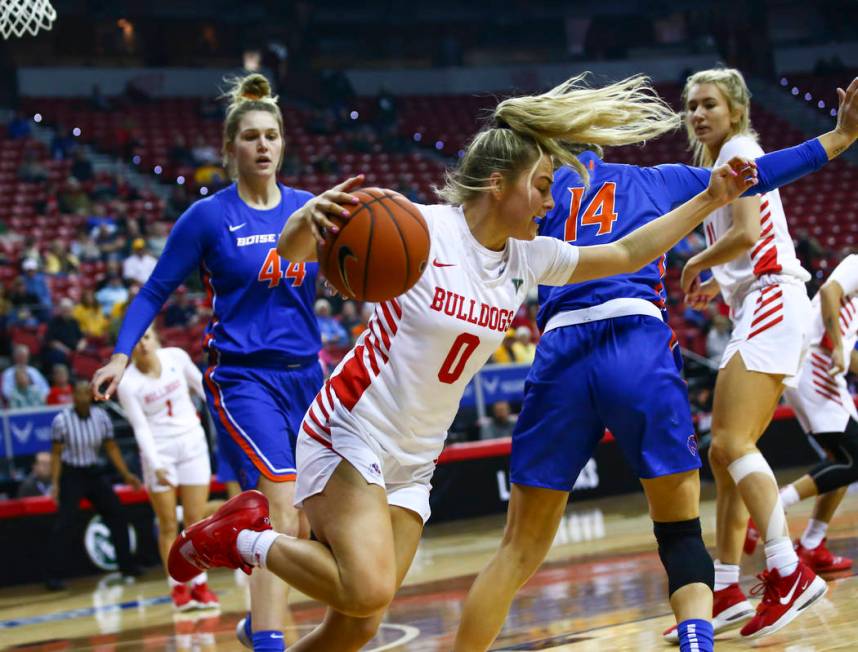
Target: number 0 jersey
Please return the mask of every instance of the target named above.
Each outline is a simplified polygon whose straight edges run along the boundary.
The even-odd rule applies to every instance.
[[[269,211],[250,208],[239,196],[237,186],[233,184],[210,197],[196,202],[177,221],[171,232],[164,250],[152,274],[131,305],[123,322],[115,351],[130,355],[131,350],[171,293],[195,268],[199,269],[214,312],[206,331],[206,345],[224,354],[252,356],[288,361],[305,362],[316,357],[321,346],[321,338],[313,309],[318,263],[291,263],[280,258],[276,253],[277,240],[286,220],[313,196],[309,193],[279,185],[282,201]]]
[[[403,466],[422,465],[433,462],[441,452],[448,428],[456,413],[466,385],[500,344],[527,292],[539,284],[558,285],[566,283],[578,261],[578,249],[560,241],[538,236],[533,242],[509,239],[503,252],[486,249],[472,236],[460,207],[436,205],[419,207],[429,227],[431,242],[428,266],[415,286],[397,299],[378,304],[366,330],[323,387],[309,409],[302,425],[303,432],[327,446],[337,448],[337,428],[354,433],[383,457],[392,456]]]

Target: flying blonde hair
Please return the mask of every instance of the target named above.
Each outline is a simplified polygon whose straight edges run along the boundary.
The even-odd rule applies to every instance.
[[[730,68],[714,68],[696,72],[687,78],[682,94],[682,102],[685,109],[685,123],[689,147],[693,154],[693,164],[703,167],[712,167],[718,155],[712,156],[709,150],[696,136],[687,115],[687,107],[688,95],[692,86],[702,84],[711,84],[716,86],[724,97],[731,115],[737,110],[741,111],[738,123],[731,122],[731,130],[727,140],[737,135],[743,135],[757,140],[758,136],[751,126],[750,119],[750,104],[751,94],[742,75],[738,70]]]
[[[231,86],[222,96],[230,100],[224,122],[221,151],[223,163],[231,178],[235,179],[237,173],[228,151],[228,144],[233,142],[238,132],[241,119],[246,113],[253,111],[264,111],[273,114],[277,120],[282,140],[284,136],[283,118],[278,103],[278,96],[272,96],[272,90],[269,82],[266,77],[258,73],[254,73],[246,76],[230,78],[225,81]],[[279,170],[285,151],[285,146],[281,151],[280,159],[275,169]]]
[[[589,149],[601,152],[601,146],[616,146],[641,143],[658,137],[679,127],[681,119],[662,98],[657,95],[646,76],[636,75],[602,88],[592,88],[584,84],[589,72],[573,77],[543,94],[505,99],[497,106],[492,115],[493,124],[478,132],[468,145],[457,167],[446,172],[444,186],[436,191],[443,201],[452,204],[461,204],[490,189],[489,176],[498,171],[510,180],[529,166],[532,174],[540,157],[547,153],[556,165],[567,165],[575,169],[587,184],[590,174],[575,156]]]

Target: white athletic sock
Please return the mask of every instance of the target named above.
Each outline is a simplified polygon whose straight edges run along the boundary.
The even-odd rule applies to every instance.
[[[793,485],[789,485],[780,490],[780,497],[784,510],[799,502],[800,502],[800,496]]]
[[[798,562],[798,558],[789,537],[779,537],[766,542],[765,549],[766,562],[768,570],[772,570],[777,569],[781,578],[786,577],[795,572]]]
[[[807,549],[813,549],[817,548],[825,537],[827,532],[828,523],[813,519],[809,519],[807,526],[800,540],[801,545]]]
[[[260,532],[249,530],[242,530],[238,535],[236,542],[237,549],[243,561],[254,566],[265,568],[267,555],[269,550],[280,534],[271,530],[267,530]]]
[[[715,582],[714,591],[722,590],[733,584],[737,584],[739,580],[739,575],[740,569],[738,565],[723,564],[719,560],[715,560],[714,564],[715,574]]]
[[[201,584],[207,583],[207,573],[203,572],[192,578],[191,582],[192,586],[195,586]]]
[[[171,576],[168,576],[167,579],[168,585],[171,589],[177,586],[184,584],[185,583],[174,580]]]

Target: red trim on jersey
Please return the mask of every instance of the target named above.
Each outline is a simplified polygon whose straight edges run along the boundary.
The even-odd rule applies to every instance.
[[[771,235],[758,241],[757,245],[754,248],[751,253],[751,258],[756,258],[759,253],[774,240],[774,236]]]
[[[321,422],[316,416],[312,409],[307,412],[314,423],[319,428],[327,435],[329,436],[331,435],[331,431],[329,427],[321,423]]]
[[[374,349],[379,355],[384,363],[388,363],[388,355],[380,345],[377,337],[375,333],[371,329],[366,338],[365,342],[371,342]]]
[[[765,306],[782,297],[783,295],[782,291],[779,290],[777,293],[771,294],[763,300],[763,295],[758,296],[757,304],[755,308],[755,312],[758,311]]]
[[[319,409],[326,422],[329,418],[330,414],[323,402],[321,392],[317,394],[314,402]]]
[[[295,473],[281,474],[275,474],[268,466],[256,453],[232,424],[224,408],[221,390],[212,377],[216,365],[207,368],[204,378],[212,395],[216,412],[220,421],[232,439],[238,444],[261,474],[271,481],[278,482],[294,481],[296,477]]]
[[[839,395],[832,394],[830,391],[821,386],[814,380],[813,383],[816,393],[822,396],[827,399],[842,405]]]
[[[375,333],[386,350],[389,351],[390,347],[390,338],[387,331],[382,323],[380,318],[378,318],[378,312],[371,318],[370,329],[371,331],[374,327],[377,332]]]
[[[766,237],[770,234],[773,229],[773,223],[769,223],[761,232],[760,237],[762,238]]]
[[[783,321],[783,315],[780,315],[774,320],[761,327],[754,331],[748,336],[748,340],[765,331]]]
[[[830,358],[823,356],[815,352],[811,352],[812,360],[817,362],[822,365],[829,367],[832,362]]]
[[[394,298],[390,302],[393,307],[398,319],[401,319],[403,314],[401,306],[398,301],[398,300]]]
[[[327,448],[332,449],[332,444],[316,433],[310,428],[305,419],[302,423],[302,428],[306,434]]]
[[[769,205],[769,202],[767,198],[761,202],[761,212],[767,209]]]
[[[765,274],[781,272],[782,267],[779,263],[777,245],[774,241],[774,235],[773,231],[774,225],[769,208],[769,199],[763,199],[760,205],[760,220],[761,232],[756,245],[750,255],[753,265],[753,272],[755,276],[761,276]]]
[[[750,326],[752,328],[779,311],[783,309],[783,303],[779,303],[768,310],[765,313],[757,315],[752,322]],[[764,304],[760,304],[760,308],[762,308]]]
[[[376,376],[381,372],[375,355],[375,349],[372,342],[372,338],[366,337],[364,340],[364,344],[366,348],[367,354],[373,373]]]
[[[831,390],[839,391],[838,387],[835,380],[825,371],[820,372],[818,369],[814,369],[812,373],[813,377],[823,384],[827,385]]]

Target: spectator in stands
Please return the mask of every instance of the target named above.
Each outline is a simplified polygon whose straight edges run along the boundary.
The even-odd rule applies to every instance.
[[[146,243],[145,239],[138,237],[133,240],[131,248],[133,253],[123,262],[123,277],[126,282],[137,282],[143,285],[151,274],[154,268],[157,263],[157,259],[146,251]]]
[[[164,318],[164,326],[169,328],[190,326],[197,322],[197,311],[195,306],[190,302],[187,290],[184,286],[180,286],[175,292],[175,300],[167,307]]]
[[[174,223],[182,213],[187,209],[191,202],[188,195],[185,185],[174,185],[167,200],[164,211],[164,219]]]
[[[539,339],[539,331],[536,318],[538,313],[539,307],[538,301],[532,300],[521,306],[513,320],[512,325],[513,328],[518,328],[522,326],[526,326],[530,329],[532,342],[536,343]]]
[[[21,260],[29,259],[34,260],[37,264],[38,268],[42,268],[42,259],[37,240],[32,236],[27,236],[24,241],[22,250],[20,256]]]
[[[13,386],[8,401],[9,408],[19,408],[36,407],[44,405],[44,395],[33,383],[25,370],[16,369],[13,378]]]
[[[103,311],[106,316],[110,316],[115,305],[124,303],[128,298],[128,291],[119,275],[115,272],[108,273],[105,285],[95,293],[95,298],[101,306]]]
[[[515,337],[515,329],[509,328],[506,333],[503,341],[500,347],[498,347],[492,355],[490,361],[496,364],[510,364],[515,362],[515,355],[512,349],[514,343],[516,342]]]
[[[481,420],[479,436],[481,440],[494,439],[511,436],[517,419],[516,415],[512,415],[510,405],[506,400],[494,402],[491,407],[492,417]]]
[[[25,139],[31,135],[31,127],[30,120],[26,118],[19,112],[15,112],[7,126],[6,135],[10,140]]]
[[[124,255],[127,242],[126,238],[121,234],[116,226],[110,226],[103,222],[97,229],[94,234],[94,239],[101,253],[102,259],[109,263],[117,263],[124,259]],[[116,272],[121,274],[121,268],[117,266]]]
[[[114,304],[109,315],[109,332],[112,340],[115,340],[121,326],[122,321],[129,306],[139,291],[142,286],[138,283],[134,282],[128,287],[127,296],[125,300]]]
[[[95,292],[91,289],[87,289],[83,291],[80,302],[73,308],[72,315],[78,323],[82,332],[86,337],[103,338],[106,334],[109,324],[109,322],[102,309],[95,297]]]
[[[194,167],[196,162],[191,151],[187,146],[187,143],[183,135],[180,134],[175,137],[173,144],[168,153],[168,159],[171,166],[176,167]]]
[[[73,352],[82,350],[85,346],[86,342],[78,322],[73,316],[74,303],[68,296],[60,299],[57,314],[49,321],[45,335],[46,346],[43,350],[44,369],[58,363],[68,365],[71,363],[70,357]]]
[[[320,330],[323,345],[336,347],[341,346],[347,346],[349,343],[349,337],[343,326],[335,319],[331,315],[331,306],[329,301],[324,298],[318,298],[314,305],[314,309]]]
[[[18,276],[12,282],[11,290],[8,297],[11,308],[7,318],[7,324],[10,326],[37,326],[40,322],[33,314],[33,309],[39,306],[39,298],[27,289],[24,280],[23,276]]]
[[[73,162],[70,170],[73,177],[82,183],[85,183],[95,178],[93,165],[82,148],[75,148]]]
[[[194,163],[198,166],[211,165],[219,165],[221,161],[221,156],[215,147],[205,139],[204,135],[198,135],[191,152]]]
[[[731,338],[731,322],[726,316],[716,313],[712,319],[711,326],[706,339],[706,356],[713,362],[720,363],[724,352]]]
[[[60,405],[71,404],[73,401],[73,389],[70,380],[69,368],[64,364],[53,364],[51,371],[51,386],[45,401],[46,405]]]
[[[31,308],[31,312],[41,321],[45,321],[50,313],[52,306],[52,301],[51,294],[44,276],[38,269],[38,263],[30,257],[23,261],[22,266],[24,285],[28,293],[37,297],[38,301],[36,306]]]
[[[66,274],[77,272],[80,266],[80,262],[75,255],[68,251],[64,242],[60,239],[55,239],[45,253],[44,258],[44,270],[46,274],[51,275],[68,275]]]
[[[363,329],[364,325],[358,314],[357,307],[354,301],[348,300],[343,303],[339,317],[339,322],[349,335],[350,343],[353,342]]]
[[[29,149],[24,152],[23,159],[17,170],[17,178],[21,181],[30,183],[45,182],[49,177],[49,173],[46,167],[40,163],[37,152],[33,149]]]
[[[50,144],[50,151],[51,157],[55,160],[65,160],[69,158],[76,145],[75,139],[70,130],[67,129],[61,125],[58,125]]]
[[[225,170],[217,164],[209,163],[201,166],[196,169],[194,173],[194,183],[198,186],[205,186],[210,188],[225,185],[227,180],[227,176]]]
[[[70,176],[66,181],[57,198],[59,210],[65,214],[73,214],[88,213],[91,208],[91,200],[81,186],[80,182],[74,177]]]
[[[528,326],[520,326],[515,331],[515,340],[511,346],[515,363],[521,363],[532,364],[535,357],[536,345],[533,341],[532,332]]]
[[[101,259],[101,252],[98,246],[86,227],[82,225],[78,230],[77,236],[70,246],[70,253],[81,262],[93,262]]]
[[[52,424],[52,444],[51,459],[53,495],[60,507],[51,539],[52,554],[48,558],[46,566],[50,578],[46,586],[51,590],[60,590],[64,588],[60,579],[64,552],[73,545],[71,540],[74,530],[72,526],[79,508],[80,498],[88,498],[109,528],[120,571],[125,576],[140,576],[140,570],[133,561],[130,551],[127,523],[120,503],[99,463],[99,452],[103,448],[124,481],[135,489],[141,488],[141,481],[128,470],[115,440],[112,422],[104,409],[93,405],[88,381],[80,380],[74,386],[73,407],[67,408],[55,417]]]
[[[160,257],[166,245],[168,233],[168,225],[162,221],[157,221],[152,224],[151,228],[151,232],[148,239],[149,249],[152,254],[156,257]]]
[[[34,459],[31,472],[22,482],[18,488],[17,495],[18,498],[49,496],[52,488],[51,479],[51,458],[50,453],[46,451],[36,453]]]
[[[4,336],[13,307],[7,292],[6,286],[2,283],[0,283],[0,335]],[[0,355],[4,355],[1,349],[0,351]]]
[[[24,344],[16,344],[13,348],[13,365],[3,371],[0,382],[2,382],[2,390],[3,396],[8,403],[10,399],[16,383],[15,376],[17,372],[24,372],[29,379],[31,384],[39,391],[42,401],[47,396],[49,389],[47,381],[39,370],[29,365],[30,355],[29,347]]]

